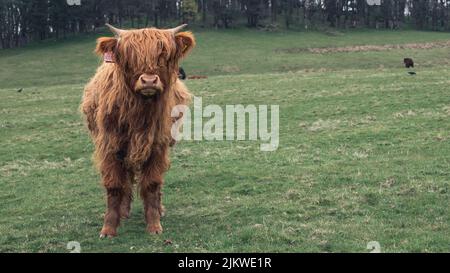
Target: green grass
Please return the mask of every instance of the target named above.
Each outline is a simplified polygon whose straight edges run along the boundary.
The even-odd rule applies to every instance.
[[[203,104],[280,104],[280,148],[268,154],[259,150],[259,142],[242,141],[228,142],[181,142],[172,152],[172,166],[166,177],[164,200],[168,212],[162,223],[166,231],[157,237],[146,234],[141,202],[135,199],[131,218],[123,222],[116,239],[100,240],[98,236],[105,207],[102,188],[91,161],[92,147],[78,110],[84,84],[95,70],[98,60],[92,53],[95,37],[89,36],[62,42],[48,42],[21,49],[0,51],[0,216],[0,250],[6,252],[66,252],[67,241],[79,241],[83,252],[227,252],[236,251],[267,252],[368,252],[366,246],[369,241],[379,241],[383,252],[450,252],[450,121],[450,101],[449,92],[450,56],[448,48],[424,50],[395,50],[383,52],[337,53],[319,55],[306,52],[294,54],[280,53],[275,49],[441,41],[449,38],[446,33],[361,31],[332,36],[311,32],[285,32],[275,33],[235,30],[218,32],[197,31],[198,47],[184,65],[188,74],[207,75],[208,80],[186,81],[192,92],[203,99]],[[409,76],[401,66],[402,58],[412,56],[418,64],[416,77]],[[164,239],[170,239],[174,244],[164,245]]]

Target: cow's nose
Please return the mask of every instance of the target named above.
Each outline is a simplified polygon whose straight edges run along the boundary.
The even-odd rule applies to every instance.
[[[146,87],[152,87],[156,86],[159,80],[159,76],[158,75],[154,75],[144,74],[140,76],[140,80],[143,86],[144,85]]]

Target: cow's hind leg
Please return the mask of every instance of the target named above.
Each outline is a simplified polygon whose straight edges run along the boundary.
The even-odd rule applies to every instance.
[[[100,238],[109,237],[113,237],[117,235],[117,229],[120,223],[120,208],[125,192],[126,186],[127,172],[122,162],[114,157],[113,156],[105,158],[101,165],[102,181],[107,193],[107,208],[104,219],[104,224],[100,234]]]
[[[126,185],[124,186],[123,195],[121,202],[120,209],[120,217],[123,219],[128,219],[130,216],[131,209],[131,205],[133,198],[133,189],[132,178],[133,180],[132,174],[129,174]]]
[[[155,180],[153,181],[141,186],[141,195],[143,199],[144,204],[144,208],[145,218],[147,225],[147,231],[152,234],[158,234],[162,233],[162,227],[160,222],[161,210],[161,203],[160,194],[162,186],[162,181],[157,181]]]
[[[152,234],[159,234],[163,231],[160,221],[160,217],[162,216],[164,209],[161,203],[163,179],[163,175],[168,167],[167,148],[162,148],[154,150],[149,160],[145,163],[142,171],[142,175],[140,183],[140,192],[144,205],[145,217],[147,225],[147,231]]]

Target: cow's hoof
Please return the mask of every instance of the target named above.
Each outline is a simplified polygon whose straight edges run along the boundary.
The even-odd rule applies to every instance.
[[[103,227],[100,233],[100,238],[112,238],[117,236],[117,234],[116,229],[115,229],[111,227],[105,226],[107,227]]]
[[[99,237],[100,238],[102,239],[107,238],[112,238],[115,236],[111,236],[106,234],[101,233]]]
[[[147,227],[147,231],[151,234],[161,234],[163,231],[162,226],[159,224],[155,225],[151,225]]]

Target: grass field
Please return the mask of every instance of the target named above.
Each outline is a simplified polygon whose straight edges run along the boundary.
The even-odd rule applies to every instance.
[[[70,241],[80,241],[82,252],[267,252],[370,252],[366,248],[368,241],[379,241],[382,252],[450,252],[450,79],[450,48],[414,49],[344,53],[314,54],[304,50],[309,47],[327,47],[394,44],[446,41],[450,37],[447,33],[415,32],[354,31],[330,35],[312,32],[286,32],[272,33],[242,30],[218,32],[197,31],[198,48],[183,65],[190,75],[207,75],[209,79],[186,81],[192,92],[203,99],[203,104],[280,104],[280,146],[276,152],[260,152],[258,142],[246,141],[202,142],[181,142],[172,152],[172,166],[166,177],[164,201],[168,215],[161,221],[166,231],[160,236],[146,234],[141,203],[136,199],[130,220],[122,222],[117,239],[103,240],[98,238],[105,206],[102,188],[91,161],[92,146],[78,110],[84,84],[93,73],[99,61],[92,53],[96,36],[87,36],[62,42],[47,42],[20,49],[0,50],[0,252],[68,252],[65,245]],[[417,63],[416,76],[408,75],[402,65],[403,57],[413,57]]]

